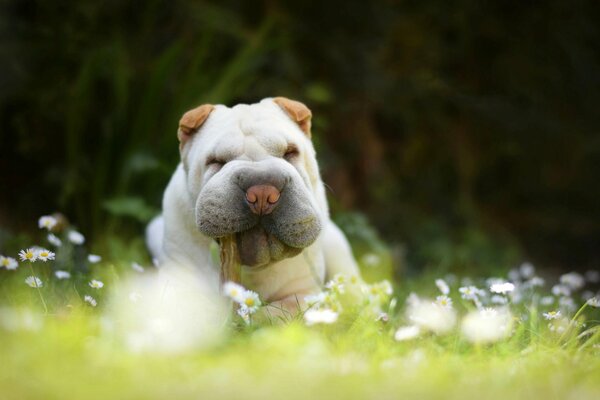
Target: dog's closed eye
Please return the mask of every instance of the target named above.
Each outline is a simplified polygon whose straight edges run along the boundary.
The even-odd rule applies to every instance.
[[[206,162],[206,166],[209,168],[213,167],[211,168],[221,169],[227,162],[221,159],[214,157],[209,157]]]
[[[284,159],[288,161],[292,161],[294,159],[299,155],[299,151],[297,147],[294,145],[289,145],[285,152],[283,156]]]

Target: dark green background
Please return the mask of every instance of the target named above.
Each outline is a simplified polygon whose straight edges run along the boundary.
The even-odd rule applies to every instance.
[[[390,246],[396,258],[412,268],[505,266],[526,258],[552,268],[596,268],[600,262],[600,1],[292,1],[29,1],[0,1],[0,224],[5,233],[31,229],[38,215],[60,209],[95,239],[107,235],[139,235],[146,220],[158,210],[162,191],[178,159],[176,125],[181,113],[198,104],[252,102],[268,96],[282,95],[304,101],[314,112],[313,132],[336,218],[357,236],[369,237],[363,214]]]

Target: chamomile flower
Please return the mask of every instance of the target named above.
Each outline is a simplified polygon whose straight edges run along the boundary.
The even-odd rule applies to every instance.
[[[456,312],[451,308],[443,308],[432,302],[422,301],[415,305],[409,307],[407,311],[408,319],[421,328],[427,330],[431,331],[437,334],[443,334],[449,332],[455,324],[456,320]]]
[[[526,279],[532,278],[534,276],[535,272],[535,268],[532,263],[526,262],[519,267],[519,271],[521,276]]]
[[[260,306],[261,302],[257,293],[249,290],[245,290],[241,298],[242,301],[240,303],[242,306],[247,308],[249,313],[252,314],[256,312]]]
[[[21,260],[21,261],[26,262],[24,261],[35,262],[37,259],[37,253],[34,248],[28,248],[24,250],[21,250],[18,254]]]
[[[543,278],[535,276],[534,275],[531,279],[526,282],[526,285],[530,287],[540,287],[544,286],[545,282],[545,281]]]
[[[236,283],[230,281],[223,284],[223,293],[228,297],[238,303],[243,303],[245,290],[242,286]]]
[[[43,282],[38,277],[34,276],[29,276],[25,279],[25,283],[29,286],[33,288],[39,288],[43,287]]]
[[[587,300],[587,304],[592,307],[599,308],[600,306],[600,298],[598,297],[593,297]]]
[[[555,298],[552,296],[545,296],[540,299],[540,304],[546,306],[552,305],[555,301]]]
[[[490,343],[495,342],[508,336],[511,331],[511,314],[506,311],[501,311],[491,308],[485,308],[480,310],[469,313],[462,321],[461,329],[464,336],[470,341],[476,343]]]
[[[331,324],[337,321],[339,313],[329,309],[323,309],[321,310],[309,310],[304,313],[304,318],[306,325],[310,326],[317,324]]]
[[[505,294],[514,291],[515,287],[515,285],[509,282],[503,282],[505,283],[500,283],[492,284],[490,287],[490,291],[494,293]]]
[[[474,286],[465,286],[458,289],[461,294],[461,297],[466,300],[474,300],[478,299],[478,296],[482,296],[486,294],[485,293],[484,291]]]
[[[92,280],[89,282],[89,286],[92,288],[97,289],[101,289],[104,285],[105,284],[101,281],[97,280]]]
[[[326,283],[325,288],[337,294],[344,294],[345,292],[345,278],[344,276],[340,274],[336,274],[330,281]]]
[[[436,278],[435,283],[437,287],[443,295],[448,295],[450,291],[450,289],[447,283],[442,279],[437,279]]]
[[[565,274],[560,277],[560,283],[567,286],[573,290],[578,290],[582,288],[585,284],[585,280],[583,276],[576,272],[572,272]]]
[[[39,228],[41,229],[45,229],[50,230],[56,226],[57,222],[56,218],[52,216],[47,215],[39,218],[38,223]]]
[[[85,237],[79,232],[74,230],[70,230],[68,234],[68,240],[72,243],[76,245],[81,245],[85,243]]]
[[[568,286],[564,284],[558,284],[553,286],[551,290],[554,295],[557,296],[570,296],[571,294],[571,288]]]
[[[49,243],[56,247],[58,247],[62,246],[62,242],[55,234],[51,233],[50,233],[47,235],[47,239]]]
[[[54,273],[56,277],[56,278],[60,280],[68,279],[72,276],[71,275],[68,271],[61,270],[58,270]]]
[[[14,258],[10,257],[0,256],[0,268],[5,268],[8,270],[13,270],[17,269],[18,265],[18,263]]]
[[[94,264],[95,264],[101,261],[102,260],[101,256],[93,254],[89,254],[87,258],[89,263]]]
[[[304,297],[304,301],[308,307],[311,307],[318,306],[324,302],[325,302],[326,298],[326,294],[322,292],[316,294],[310,295]]]
[[[548,320],[552,320],[557,319],[561,317],[561,311],[559,310],[555,311],[550,311],[542,314],[545,319]]]
[[[443,308],[451,309],[452,307],[452,299],[445,295],[441,295],[436,297],[436,300],[434,304]]]
[[[416,338],[421,334],[421,330],[419,326],[413,325],[415,326],[406,326],[398,328],[394,335],[394,339],[397,341],[405,341],[410,340]]]
[[[52,252],[46,249],[39,249],[37,252],[37,258],[42,261],[45,262],[47,262],[49,260],[54,260],[55,258],[55,253]]]
[[[90,306],[95,307],[97,306],[97,302],[93,297],[89,295],[85,295],[84,297],[84,301],[90,305]]]
[[[131,265],[132,269],[137,272],[142,273],[144,272],[145,268],[136,262],[133,262]]]

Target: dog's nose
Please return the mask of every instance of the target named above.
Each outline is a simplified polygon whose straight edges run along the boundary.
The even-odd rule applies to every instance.
[[[280,197],[280,191],[275,187],[271,185],[255,185],[247,189],[246,194],[246,200],[252,212],[258,215],[266,215],[271,213],[277,204]]]

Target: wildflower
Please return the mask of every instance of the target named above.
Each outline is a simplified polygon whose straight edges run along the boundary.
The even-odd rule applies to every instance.
[[[10,257],[0,256],[0,268],[3,267],[7,269],[8,270],[13,270],[17,269],[18,265],[18,263],[14,258]]]
[[[582,288],[585,284],[585,280],[583,276],[576,272],[572,272],[565,274],[560,277],[560,283],[567,286],[573,290],[578,290]]]
[[[451,309],[452,307],[452,299],[445,295],[441,295],[436,297],[436,300],[434,304],[443,308]]]
[[[338,294],[342,294],[345,293],[344,282],[345,284],[345,278],[343,275],[337,274],[330,281],[326,283],[325,288],[333,292]]]
[[[223,293],[228,297],[238,303],[242,303],[244,299],[244,295],[245,289],[240,285],[233,282],[226,282],[223,286]]]
[[[62,242],[55,234],[51,233],[50,233],[47,235],[47,239],[49,243],[56,247],[58,247],[62,246]]]
[[[524,262],[519,268],[519,272],[522,277],[526,279],[532,278],[534,276],[535,272],[535,268],[532,264],[528,262]]]
[[[76,245],[81,245],[85,243],[85,237],[80,233],[74,230],[70,230],[68,234],[68,240],[72,243]]]
[[[41,229],[45,229],[50,230],[56,226],[57,222],[56,218],[52,216],[43,216],[39,218],[38,223],[39,228]]]
[[[521,274],[519,270],[515,268],[516,269],[511,269],[508,274],[508,277],[510,281],[516,282],[520,282],[521,278]]]
[[[455,325],[456,319],[456,314],[452,308],[442,308],[431,302],[420,302],[415,305],[409,307],[407,311],[409,320],[423,329],[429,330],[437,334],[442,334],[448,332]]]
[[[546,306],[550,305],[554,303],[555,299],[553,296],[545,296],[540,299],[540,304]]]
[[[494,293],[506,294],[515,290],[515,285],[509,282],[505,282],[503,283],[497,283],[490,286],[490,291]]]
[[[378,255],[374,253],[366,253],[362,258],[362,262],[365,266],[370,267],[374,267],[378,266],[381,262],[381,257]]]
[[[596,270],[590,270],[585,273],[585,278],[588,282],[593,283],[599,283],[600,281],[600,271]]]
[[[244,321],[248,326],[251,323],[249,310],[247,307],[240,307],[237,311],[237,313]]]
[[[570,297],[560,297],[559,300],[559,305],[563,310],[568,311],[574,311],[577,307],[574,300]]]
[[[493,295],[490,300],[493,304],[496,304],[503,305],[508,303],[508,299],[505,297],[501,295]]]
[[[25,279],[25,283],[29,286],[33,288],[39,288],[43,287],[43,282],[38,277],[34,276],[30,276]]]
[[[248,311],[251,315],[257,311],[261,304],[258,294],[254,292],[249,290],[245,290],[242,295],[240,304],[248,309]]]
[[[437,287],[443,295],[448,295],[450,291],[448,284],[442,279],[437,279],[436,278],[435,283]]]
[[[526,285],[530,287],[540,287],[544,286],[545,282],[543,278],[535,276],[534,275],[531,279],[526,282]]]
[[[142,273],[144,272],[145,268],[136,262],[133,262],[131,265],[132,269],[137,272]]]
[[[28,248],[24,250],[21,250],[18,254],[21,260],[21,261],[25,261],[34,262],[37,260],[37,252],[32,248]]]
[[[509,312],[505,311],[501,311],[491,308],[486,308],[481,310],[475,311],[470,313],[463,319],[461,327],[462,332],[469,341],[477,343],[490,343],[495,342],[508,336],[511,330],[511,316]]]
[[[69,279],[71,276],[71,275],[68,271],[60,270],[56,270],[55,273],[56,278],[61,280],[65,279]]]
[[[412,325],[414,326],[409,326],[401,327],[395,332],[394,339],[397,341],[404,341],[413,339],[419,336],[421,332],[420,328],[417,326]]]
[[[482,296],[486,294],[483,290],[479,289],[474,286],[465,286],[458,289],[461,294],[461,297],[466,300],[475,300],[479,297],[477,296]]]
[[[97,302],[93,297],[89,295],[85,295],[83,300],[93,307],[95,307],[97,306]]]
[[[104,283],[98,280],[92,280],[89,282],[89,286],[92,288],[97,289],[101,289],[104,285]]]
[[[55,258],[55,253],[52,252],[46,249],[41,249],[37,251],[37,258],[45,262],[49,260],[54,260]]]
[[[559,310],[555,311],[550,311],[542,314],[546,320],[551,320],[558,319],[560,316],[561,318],[561,311]]]
[[[307,326],[311,326],[311,325],[323,323],[324,324],[331,324],[337,321],[338,317],[338,313],[332,310],[328,309],[323,309],[321,310],[309,310],[304,313],[304,318]]]
[[[322,292],[316,294],[305,296],[304,299],[305,302],[308,307],[318,306],[324,302],[325,302],[326,298],[326,294]]]
[[[383,312],[381,312],[375,320],[376,322],[380,322],[387,323],[389,320],[389,316],[387,313]]]
[[[592,307],[599,308],[600,306],[600,298],[596,297],[593,297],[587,300],[587,304]]]
[[[101,261],[102,260],[101,256],[93,254],[89,254],[87,258],[89,263],[94,264],[95,264]]]
[[[566,296],[570,296],[571,294],[571,289],[567,285],[561,284],[557,284],[559,285],[554,285],[551,290],[554,295],[557,296],[561,296],[559,295]]]

